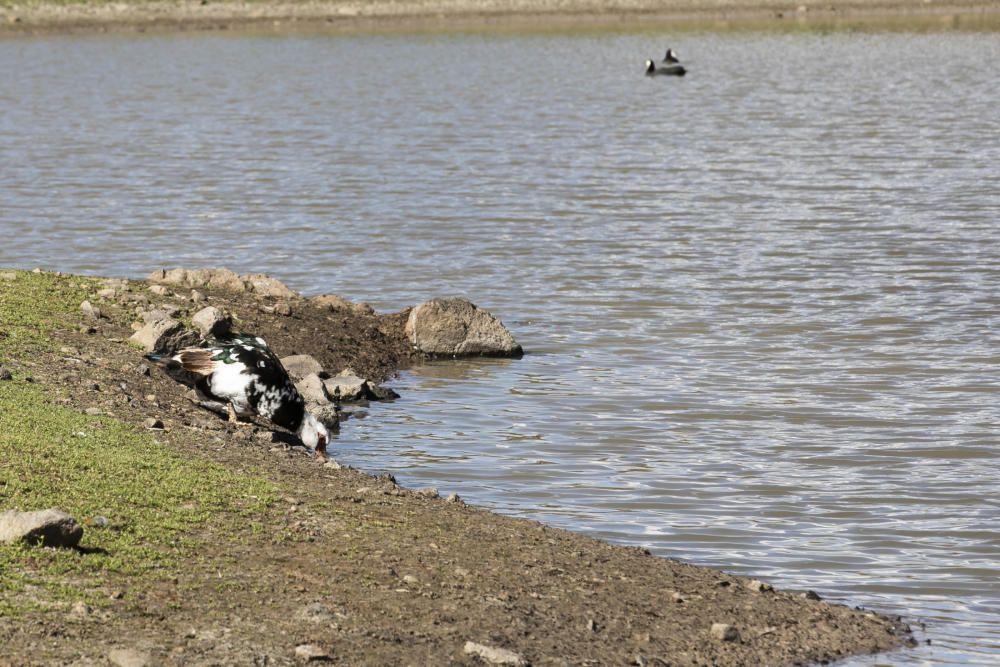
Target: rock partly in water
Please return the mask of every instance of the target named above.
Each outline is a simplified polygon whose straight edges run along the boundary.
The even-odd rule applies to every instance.
[[[467,641],[464,646],[464,654],[475,656],[488,663],[494,665],[501,665],[507,667],[528,667],[530,664],[523,656],[507,649],[493,647],[470,641]]]
[[[130,341],[138,343],[147,353],[170,354],[184,347],[195,345],[198,341],[198,336],[195,332],[188,330],[179,322],[170,318],[160,320],[148,323],[130,337]]]
[[[294,381],[300,380],[310,375],[315,375],[319,376],[323,371],[322,365],[314,357],[304,354],[286,356],[279,361]]]
[[[345,402],[350,402],[376,400],[391,400],[399,398],[399,394],[391,389],[383,387],[372,381],[359,377],[352,369],[346,369],[337,375],[324,381],[325,390],[329,396],[336,397]]]
[[[54,508],[40,511],[26,512],[11,510],[0,514],[0,543],[10,544],[18,541],[50,547],[76,547],[83,535],[83,527],[68,513]]]
[[[433,356],[483,356],[518,357],[524,352],[512,335],[496,317],[465,299],[459,298],[433,299],[412,308],[405,326],[405,333],[414,347],[420,351]]]
[[[223,336],[229,332],[232,326],[232,319],[230,315],[213,306],[209,306],[198,311],[192,318],[192,323],[201,332],[202,336]]]

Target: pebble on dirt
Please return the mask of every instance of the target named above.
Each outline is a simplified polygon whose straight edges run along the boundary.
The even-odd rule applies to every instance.
[[[103,317],[103,313],[98,307],[94,306],[87,300],[86,300],[81,303],[80,308],[85,318],[96,321]]]
[[[507,667],[528,667],[530,664],[523,656],[507,649],[499,648],[476,643],[471,641],[467,641],[464,646],[464,653],[468,655],[473,655],[492,665],[499,665]]]
[[[733,625],[722,623],[714,623],[711,627],[710,631],[713,638],[722,641],[736,641],[739,637],[738,631]]]
[[[136,649],[128,648],[112,649],[108,655],[109,662],[118,667],[150,667],[155,664],[151,655],[147,652]]]
[[[8,381],[14,379],[12,374],[5,366],[0,366],[0,381]]]
[[[296,657],[305,662],[327,662],[332,660],[332,656],[328,652],[317,646],[312,644],[304,644],[296,646],[295,651]]]

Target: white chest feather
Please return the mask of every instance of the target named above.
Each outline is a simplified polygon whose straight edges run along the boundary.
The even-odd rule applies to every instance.
[[[213,395],[230,400],[237,411],[245,412],[248,408],[247,386],[249,378],[244,372],[247,368],[243,363],[237,362],[233,363],[217,363],[210,380],[210,389]]]

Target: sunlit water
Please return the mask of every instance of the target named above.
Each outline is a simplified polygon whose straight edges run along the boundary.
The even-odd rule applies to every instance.
[[[766,578],[781,587],[817,590],[828,599],[905,615],[932,644],[877,659],[894,665],[992,665],[1000,662],[1000,179],[1000,38],[997,33],[684,33],[646,32],[459,35],[93,37],[0,40],[0,265],[141,277],[159,266],[210,266],[272,273],[305,292],[330,291],[392,311],[437,295],[464,295],[503,318],[529,353],[521,360],[433,364],[405,373],[394,384],[404,397],[347,423],[334,449],[339,460],[370,471],[391,470],[406,486],[434,486],[478,503],[699,563]],[[691,71],[685,79],[646,79],[641,62],[676,48]]]

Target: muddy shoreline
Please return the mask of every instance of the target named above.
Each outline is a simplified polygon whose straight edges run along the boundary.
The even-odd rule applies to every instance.
[[[540,30],[597,27],[647,27],[661,25],[714,29],[750,26],[871,24],[891,26],[901,24],[953,27],[986,22],[994,26],[1000,19],[1000,5],[980,0],[734,0],[614,0],[600,3],[595,0],[325,0],[246,2],[203,0],[68,4],[41,1],[0,6],[0,35],[109,32],[157,32],[235,30],[278,32],[312,31],[343,32],[478,29]]]
[[[44,394],[43,419],[71,419],[80,437],[99,438],[109,432],[149,439],[151,455],[199,460],[275,489],[267,498],[255,493],[251,512],[219,506],[179,538],[148,533],[130,504],[110,509],[94,500],[106,520],[85,530],[81,554],[66,561],[52,550],[0,551],[0,598],[7,611],[0,616],[0,665],[105,664],[127,654],[143,665],[293,665],[321,659],[347,665],[612,665],[801,665],[913,645],[905,620],[823,601],[812,591],[778,591],[763,582],[681,562],[465,505],[453,490],[405,489],[392,478],[316,461],[263,424],[240,428],[192,405],[183,386],[143,365],[142,352],[127,341],[144,311],[173,307],[183,319],[207,303],[233,314],[243,326],[268,339],[278,354],[312,353],[333,371],[350,364],[376,376],[419,360],[402,341],[402,314],[376,314],[357,304],[260,295],[204,287],[198,296],[190,288],[7,270],[0,273],[0,313],[8,312],[8,322],[0,322],[0,361],[14,376],[0,384],[0,402],[22,410]],[[16,449],[0,462],[0,510],[25,505],[41,481],[31,477],[31,451]],[[140,567],[145,551],[138,549],[129,567],[115,567],[121,547],[110,530],[134,530],[138,543],[179,554],[150,572]],[[17,347],[22,335],[37,335],[16,324],[30,321],[30,309],[59,324],[44,332],[50,339]],[[186,512],[207,502],[196,485],[187,501],[168,511]],[[67,295],[57,308],[39,296],[56,290]],[[82,296],[101,311],[91,318],[76,305]],[[26,429],[28,445],[36,425],[7,425]],[[148,419],[161,423],[149,437]],[[509,660],[490,663],[484,654]],[[72,467],[58,473],[71,479]]]

